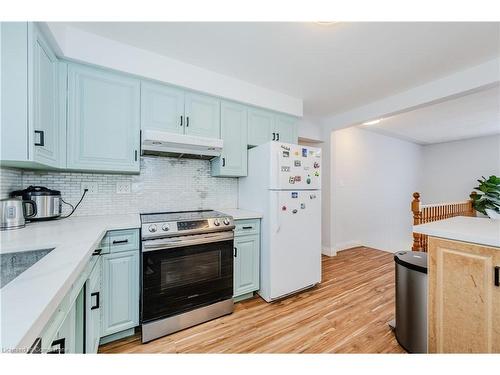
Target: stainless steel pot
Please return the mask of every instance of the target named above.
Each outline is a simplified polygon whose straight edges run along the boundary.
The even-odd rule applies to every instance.
[[[16,229],[25,227],[25,218],[29,219],[37,214],[35,202],[31,201],[24,201],[19,198],[9,198],[0,200],[0,230]],[[29,206],[31,213],[27,213]]]
[[[27,206],[26,211],[30,221],[54,219],[62,215],[62,200],[60,191],[48,189],[49,188],[38,186],[30,186],[23,190],[15,191],[11,193],[11,197],[17,197],[27,201],[33,201],[35,205],[34,208]]]

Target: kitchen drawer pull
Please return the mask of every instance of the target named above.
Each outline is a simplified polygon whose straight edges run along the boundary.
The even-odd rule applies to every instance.
[[[39,130],[35,130],[34,133],[39,135],[39,142],[34,141],[36,142],[33,144],[36,146],[44,146],[44,131]]]
[[[91,298],[95,296],[96,298],[96,304],[93,306],[91,306],[91,310],[94,310],[99,308],[100,306],[100,293],[98,292],[95,292],[91,293]]]
[[[253,229],[253,226],[243,226],[242,229]]]
[[[128,239],[124,239],[126,240],[115,240],[111,243],[114,244],[121,244],[128,243]]]
[[[494,284],[495,282],[495,286],[499,287],[500,285],[500,266],[495,266],[495,277],[494,277],[495,279]]]
[[[59,347],[48,352],[48,354],[64,354],[65,352],[65,338],[60,338],[62,339],[57,339],[53,341],[51,347],[53,347],[57,346]]]
[[[237,257],[237,247],[234,247],[234,257]]]
[[[100,255],[102,251],[102,249],[95,249],[93,253],[91,254],[94,255]]]

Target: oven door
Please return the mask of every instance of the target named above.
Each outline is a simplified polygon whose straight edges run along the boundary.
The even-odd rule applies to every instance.
[[[233,231],[143,241],[142,248],[142,321],[144,323],[175,315],[227,299],[233,298]]]

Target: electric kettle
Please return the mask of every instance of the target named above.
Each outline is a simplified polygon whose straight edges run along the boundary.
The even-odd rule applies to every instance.
[[[16,229],[25,227],[25,219],[35,216],[37,212],[36,206],[35,202],[28,200],[22,200],[18,198],[9,198],[0,200],[0,230]],[[27,214],[27,207],[31,205],[32,211],[30,214]]]

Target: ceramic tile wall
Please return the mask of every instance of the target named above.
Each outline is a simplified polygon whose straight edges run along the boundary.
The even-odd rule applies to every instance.
[[[0,199],[7,198],[11,191],[17,190],[22,188],[22,173],[20,170],[7,168],[0,168]]]
[[[22,186],[39,185],[61,191],[64,200],[74,205],[79,201],[82,193],[82,184],[97,184],[97,192],[93,194],[88,193],[74,215],[117,214],[199,209],[224,208],[237,207],[237,195],[238,183],[236,178],[210,177],[210,162],[204,160],[151,157],[141,157],[141,175],[130,175],[28,171],[22,172]],[[10,170],[2,169],[2,176],[8,177],[1,183],[2,191],[10,191],[17,182]],[[130,193],[117,193],[117,183],[129,184],[131,188]],[[63,213],[67,213],[69,208],[63,205]]]

